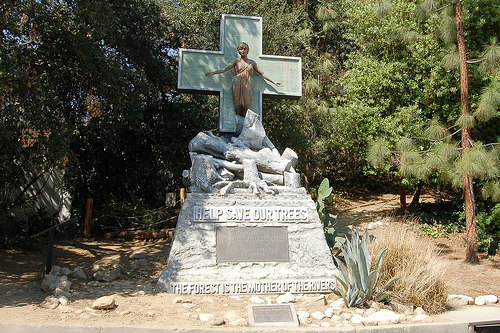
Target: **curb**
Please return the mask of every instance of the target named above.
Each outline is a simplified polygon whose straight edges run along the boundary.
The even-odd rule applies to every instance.
[[[448,323],[411,324],[407,325],[402,324],[390,326],[357,327],[349,328],[325,328],[321,327],[295,328],[240,328],[215,328],[211,327],[207,328],[167,328],[127,327],[105,327],[79,326],[45,325],[11,324],[0,323],[0,333],[44,333],[48,332],[55,333],[205,333],[222,332],[226,333],[253,332],[289,333],[296,332],[302,333],[325,332],[360,333],[447,333],[469,333],[469,324],[465,322],[461,323]]]

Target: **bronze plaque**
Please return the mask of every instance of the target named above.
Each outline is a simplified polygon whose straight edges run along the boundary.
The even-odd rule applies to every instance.
[[[286,304],[282,305],[249,305],[248,310],[249,320],[250,326],[283,326],[288,325],[295,326],[299,326],[298,320],[294,306],[291,304]]]
[[[218,263],[227,262],[289,262],[289,254],[288,231],[287,227],[221,227],[217,227],[216,242],[216,259]]]

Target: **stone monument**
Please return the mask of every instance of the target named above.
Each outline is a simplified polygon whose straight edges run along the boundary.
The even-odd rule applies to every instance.
[[[183,173],[184,181],[189,191],[179,216],[166,268],[159,278],[156,290],[181,294],[233,294],[308,293],[331,292],[335,285],[336,269],[324,236],[323,227],[318,215],[315,204],[300,183],[300,175],[294,170],[298,155],[288,147],[281,155],[266,135],[261,119],[261,103],[262,93],[286,97],[301,96],[301,63],[300,58],[261,55],[262,18],[223,14],[221,25],[221,52],[189,50],[179,50],[179,87],[184,91],[215,91],[220,93],[221,101],[219,132],[230,134],[220,138],[211,133],[200,133],[188,143],[192,166]],[[247,70],[251,65],[251,84],[244,83],[247,90],[235,92],[241,82],[234,83],[241,72]],[[254,49],[257,55],[256,60],[251,60]],[[242,105],[254,108],[242,111]],[[240,59],[231,51],[237,49]],[[234,75],[226,73],[234,69]],[[240,101],[241,94],[247,95]]]

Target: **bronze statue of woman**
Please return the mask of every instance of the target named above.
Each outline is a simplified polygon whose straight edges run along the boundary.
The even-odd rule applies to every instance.
[[[224,69],[204,74],[208,77],[217,74],[221,74],[233,68],[235,69],[235,75],[232,82],[232,89],[234,100],[236,114],[245,117],[248,109],[252,109],[253,80],[252,77],[255,70],[258,73],[266,80],[277,86],[281,86],[281,83],[274,82],[266,76],[264,74],[258,66],[256,62],[248,58],[249,45],[243,42],[238,45],[237,50],[241,57],[234,60]]]

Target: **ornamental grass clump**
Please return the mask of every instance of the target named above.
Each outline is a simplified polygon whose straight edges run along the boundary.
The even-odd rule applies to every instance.
[[[386,249],[385,259],[380,268],[380,282],[388,281],[394,276],[402,277],[392,285],[392,300],[408,305],[420,306],[429,314],[444,312],[449,291],[449,264],[440,257],[433,244],[409,231],[405,230],[402,226],[396,226],[392,228],[386,228],[376,236],[370,249],[371,254],[376,253],[382,249]]]

